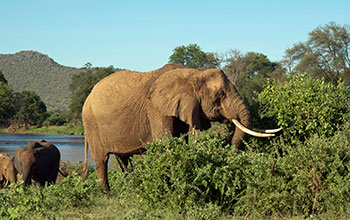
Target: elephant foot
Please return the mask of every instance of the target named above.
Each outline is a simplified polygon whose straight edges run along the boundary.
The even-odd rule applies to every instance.
[[[108,197],[111,197],[111,192],[109,191],[111,191],[108,183],[102,180],[103,181],[98,182],[98,184],[99,188],[106,192]]]
[[[84,172],[83,170],[82,177],[82,181],[86,181],[88,177],[88,172]]]
[[[99,188],[106,192],[107,198],[112,198],[112,194],[110,189],[109,186],[103,185],[104,184],[99,184]]]
[[[111,199],[112,197],[112,195],[110,191],[107,191],[107,198]]]

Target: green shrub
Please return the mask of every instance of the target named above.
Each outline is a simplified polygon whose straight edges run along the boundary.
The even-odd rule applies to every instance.
[[[225,139],[219,136],[203,135],[190,138],[188,145],[182,138],[170,138],[153,142],[147,146],[147,153],[133,158],[134,170],[124,175],[115,171],[109,174],[112,191],[122,198],[134,199],[137,204],[144,210],[156,210],[162,208],[183,210],[182,215],[190,219],[204,215],[213,218],[223,215],[246,216],[261,218],[272,216],[283,217],[320,215],[343,216],[350,216],[350,173],[350,147],[350,123],[347,123],[342,131],[335,132],[335,136],[322,138],[317,135],[311,137],[304,143],[298,142],[297,146],[284,142],[282,138],[274,140],[272,148],[276,150],[271,153],[261,153],[256,150],[258,146],[247,146],[247,151],[239,151],[229,145]],[[139,215],[146,215],[144,211]]]
[[[0,192],[0,215],[2,219],[25,219],[29,216],[39,216],[45,218],[51,218],[55,211],[67,209],[75,207],[84,207],[93,205],[93,200],[91,200],[90,195],[94,194],[97,189],[96,178],[89,178],[86,182],[81,181],[81,177],[75,173],[73,176],[66,177],[61,183],[43,187],[34,187],[36,186],[22,187],[23,181],[11,184],[8,190]]]
[[[147,153],[133,159],[134,170],[127,175],[128,182],[132,184],[131,188],[141,197],[155,206],[165,204],[172,207],[179,207],[191,206],[197,204],[203,205],[210,201],[222,204],[231,203],[232,199],[225,196],[228,190],[233,194],[238,194],[243,191],[240,179],[239,169],[235,169],[240,164],[233,165],[229,164],[227,158],[231,158],[235,160],[233,154],[238,154],[237,150],[226,143],[217,136],[213,137],[208,136],[200,137],[195,137],[191,140],[191,144],[187,144],[182,138],[169,138],[165,140],[161,140],[151,143],[147,148]],[[235,187],[228,189],[228,183]]]
[[[344,120],[350,118],[350,104],[349,100],[350,90],[342,81],[335,85],[319,79],[313,79],[306,75],[299,75],[290,77],[288,81],[282,84],[278,84],[274,81],[269,81],[262,92],[258,96],[257,101],[260,106],[260,117],[277,122],[278,126],[283,127],[283,134],[285,139],[290,142],[303,141],[317,133],[320,137],[328,137],[334,134],[337,129],[343,124]]]
[[[64,125],[67,121],[67,119],[65,115],[61,112],[56,111],[52,111],[47,114],[49,115],[43,123],[44,126],[60,126]]]
[[[316,217],[331,219],[350,219],[350,122],[347,122],[330,137],[321,137],[317,134],[311,135],[307,140],[293,144],[284,141],[282,137],[272,140],[270,153],[258,150],[259,146],[249,144],[246,151],[240,151],[231,146],[228,138],[208,133],[190,137],[188,143],[182,138],[171,137],[148,144],[146,154],[133,156],[133,168],[124,173],[113,170],[107,171],[112,192],[112,199],[106,199],[105,193],[98,189],[96,172],[91,172],[87,181],[82,182],[80,176],[75,173],[56,184],[44,187],[22,187],[19,183],[0,190],[0,219],[22,219],[30,216],[34,219],[66,219],[68,213],[72,218],[131,219],[226,219],[250,217],[252,219],[279,219]],[[63,168],[70,170],[80,170],[81,163],[73,167],[68,162]]]

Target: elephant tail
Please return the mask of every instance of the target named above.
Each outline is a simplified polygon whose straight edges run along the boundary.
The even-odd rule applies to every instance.
[[[84,148],[84,168],[82,172],[82,180],[85,181],[87,179],[88,175],[88,150],[87,135],[85,135]]]

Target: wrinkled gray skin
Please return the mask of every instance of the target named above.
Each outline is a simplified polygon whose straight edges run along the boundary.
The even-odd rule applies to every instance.
[[[178,65],[169,64],[154,71],[142,73],[129,71],[120,71],[105,78],[95,85],[92,91],[85,101],[82,112],[82,117],[85,134],[85,163],[83,180],[87,178],[87,144],[88,142],[92,158],[95,162],[98,178],[103,179],[98,185],[109,193],[110,189],[107,176],[107,164],[110,154],[115,154],[121,158],[122,162],[126,164],[130,156],[144,151],[143,144],[164,136],[165,132],[176,137],[186,133],[192,128],[203,130],[210,128],[210,121],[227,122],[232,119],[239,120],[245,127],[250,127],[250,113],[234,86],[220,69],[206,69],[200,70],[188,68]],[[231,142],[239,147],[246,133],[237,128]]]
[[[14,162],[14,156],[9,157],[6,153],[0,153],[0,186],[3,185],[8,185],[13,182],[16,182],[17,180],[17,170],[15,169]]]
[[[49,184],[54,184],[58,175],[60,158],[60,153],[56,146],[44,140],[39,141],[41,142],[35,142],[31,141],[27,143],[26,147],[20,146],[17,151],[14,160],[15,167],[20,174],[21,174],[24,181],[24,185],[27,186],[32,184],[32,179],[36,182],[43,186],[44,186],[46,182]]]

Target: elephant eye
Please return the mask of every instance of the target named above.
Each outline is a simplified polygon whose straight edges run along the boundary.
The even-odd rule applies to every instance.
[[[213,102],[215,105],[219,105],[221,101],[222,97],[224,93],[222,90],[218,90],[220,91],[217,91],[213,97]]]
[[[220,99],[221,99],[225,96],[225,92],[223,90],[219,90],[217,94],[217,98]]]

